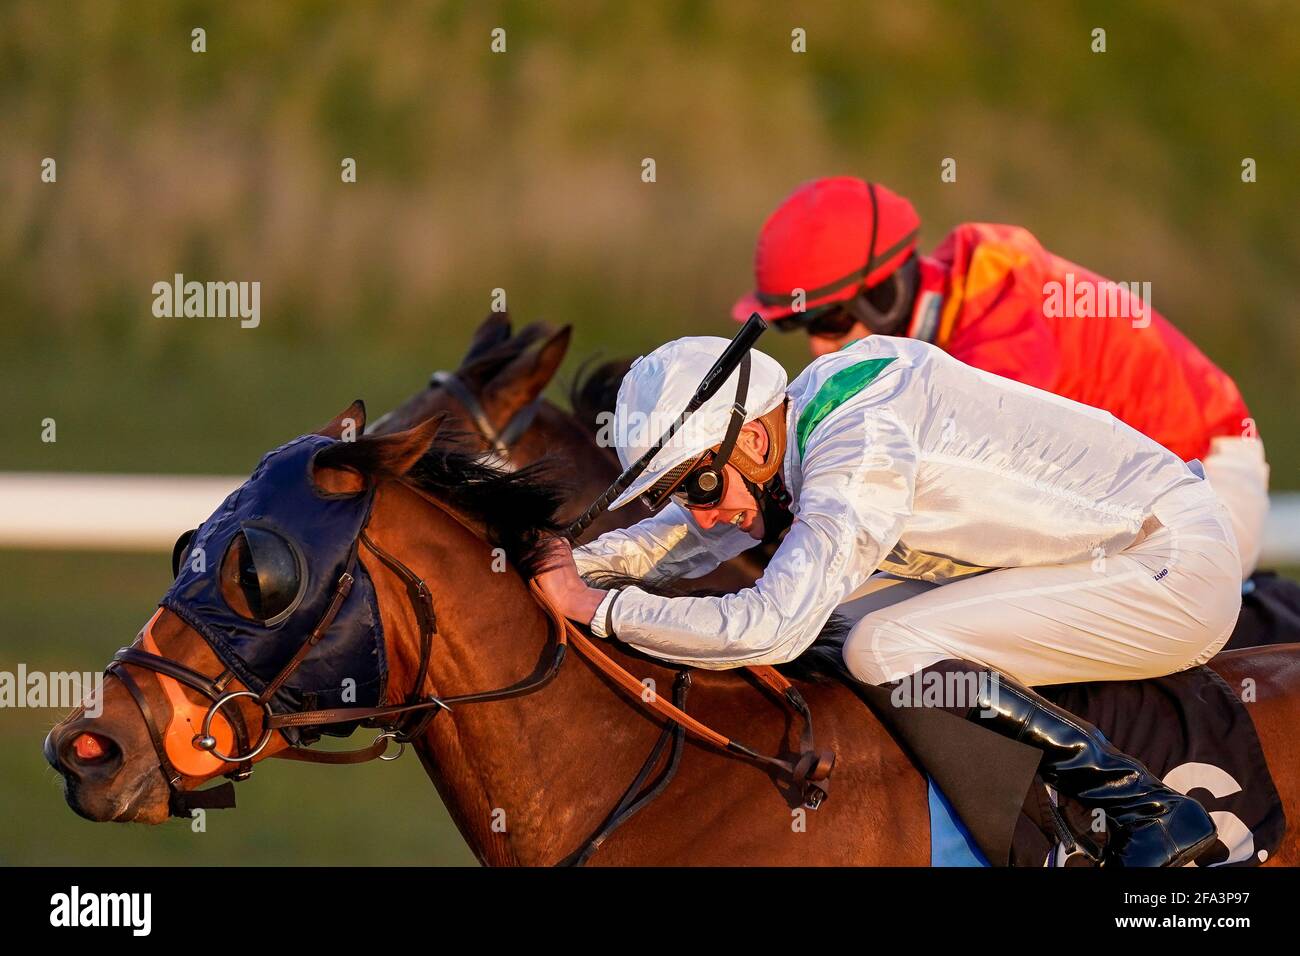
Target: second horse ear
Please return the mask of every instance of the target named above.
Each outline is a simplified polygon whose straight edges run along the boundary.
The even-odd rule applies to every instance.
[[[462,361],[462,366],[469,364],[487,352],[509,339],[511,335],[511,326],[508,312],[491,312],[474,332],[470,345]]]
[[[487,384],[484,395],[485,402],[498,420],[507,420],[523,407],[538,398],[556,374],[567,352],[573,327],[566,325],[545,339],[540,346],[527,349],[514,359]]]
[[[364,433],[366,422],[366,412],[364,402],[358,398],[323,427],[314,433],[341,441],[354,441]]]

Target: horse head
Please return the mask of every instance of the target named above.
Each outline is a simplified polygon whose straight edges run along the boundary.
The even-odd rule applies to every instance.
[[[229,784],[200,789],[215,778],[245,779],[257,763],[271,756],[345,763],[385,755],[391,744],[415,741],[443,705],[434,689],[442,679],[433,646],[441,610],[464,620],[464,596],[504,586],[518,598],[518,626],[545,635],[544,616],[528,595],[522,577],[540,535],[555,528],[559,495],[531,469],[509,472],[494,469],[457,445],[436,441],[442,417],[433,417],[408,430],[384,435],[364,435],[365,409],[358,401],[319,431],[300,437],[266,454],[250,477],[176,548],[175,580],[131,647],[119,650],[109,668],[98,718],[79,708],[54,727],[45,741],[45,757],[62,777],[69,806],[90,820],[158,823],[201,807],[233,806]],[[380,736],[354,759],[307,750],[323,733],[345,737],[362,724],[380,728]]]
[[[435,371],[427,386],[371,425],[371,434],[387,434],[406,429],[444,412],[452,424],[464,430],[469,443],[511,465],[527,464],[544,453],[544,443],[530,443],[524,448],[517,447],[548,405],[541,397],[566,355],[571,337],[571,325],[557,329],[539,321],[514,333],[507,313],[491,313],[476,329],[467,352],[456,369]],[[551,405],[551,413],[560,412]]]

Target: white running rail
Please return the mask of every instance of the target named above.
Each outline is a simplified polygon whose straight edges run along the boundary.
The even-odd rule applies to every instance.
[[[0,548],[114,551],[169,551],[180,532],[197,526],[244,479],[237,477],[0,472]],[[1300,564],[1300,491],[1274,494],[1263,549],[1262,564]]]

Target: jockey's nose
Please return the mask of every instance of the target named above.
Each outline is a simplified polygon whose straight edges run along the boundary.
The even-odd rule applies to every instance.
[[[719,514],[717,510],[692,510],[691,514],[698,526],[703,530],[707,531],[711,529],[719,522],[720,518]]]

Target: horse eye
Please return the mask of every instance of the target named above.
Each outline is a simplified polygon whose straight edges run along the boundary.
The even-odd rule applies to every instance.
[[[266,624],[277,623],[296,606],[304,586],[301,563],[296,550],[288,541],[274,531],[248,525],[233,538],[223,565],[223,577],[239,590],[251,618]]]

